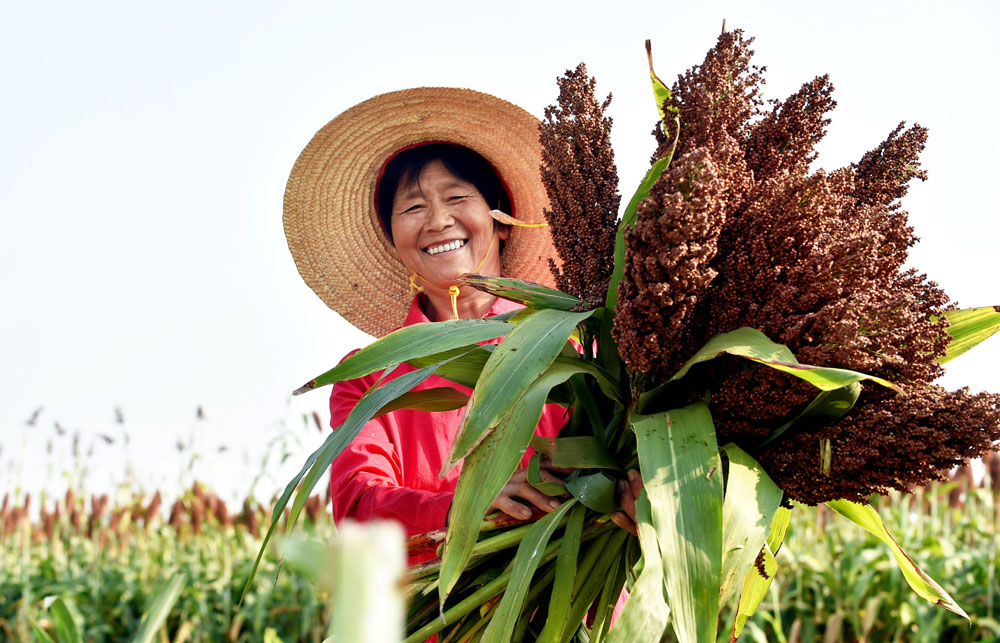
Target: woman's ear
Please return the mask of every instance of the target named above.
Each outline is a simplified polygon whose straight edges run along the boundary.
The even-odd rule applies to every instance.
[[[510,225],[502,224],[498,222],[494,222],[495,227],[495,231],[499,240],[504,242],[508,238],[510,230]]]

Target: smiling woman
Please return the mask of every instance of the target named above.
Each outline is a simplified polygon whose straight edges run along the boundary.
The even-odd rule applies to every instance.
[[[551,284],[547,258],[556,259],[548,230],[541,225],[547,197],[539,175],[538,121],[518,107],[488,95],[457,89],[414,89],[376,97],[340,115],[317,134],[295,164],[285,196],[285,226],[290,248],[304,280],[331,306],[359,328],[379,336],[401,326],[455,319],[476,319],[514,311],[521,306],[461,284],[462,275],[477,272]],[[451,467],[448,457],[463,414],[460,408],[431,412],[402,408],[368,421],[331,465],[331,487],[336,520],[385,518],[399,521],[410,535],[445,527],[462,465]],[[526,477],[530,450],[522,457],[520,471],[510,462],[509,481],[489,508],[521,520],[532,516],[529,506],[546,514],[561,504],[530,485]],[[331,423],[335,430],[343,426],[365,392],[417,370],[404,362],[384,377],[382,371],[335,384],[330,399]],[[545,405],[535,429],[539,436],[554,437],[566,421],[566,409],[556,404]],[[413,390],[454,387],[470,395],[471,390],[432,374]],[[411,552],[410,564],[433,557],[433,551]],[[543,480],[559,483],[558,471],[551,468],[542,471]]]

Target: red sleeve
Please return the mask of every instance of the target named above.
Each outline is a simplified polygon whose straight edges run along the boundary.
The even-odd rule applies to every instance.
[[[453,497],[453,492],[433,492],[402,487],[400,460],[384,417],[369,421],[351,443],[331,464],[331,490],[334,520],[339,521],[347,517],[362,521],[379,518],[396,520],[403,525],[408,535],[443,528]],[[331,424],[335,429],[342,425],[366,389],[365,378],[335,384],[330,398]]]

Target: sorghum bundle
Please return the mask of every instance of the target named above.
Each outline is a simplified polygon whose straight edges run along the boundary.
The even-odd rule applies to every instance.
[[[439,556],[408,572],[407,642],[416,643],[436,633],[444,640],[660,640],[669,627],[680,641],[714,642],[720,608],[739,592],[734,640],[767,592],[793,500],[824,503],[888,543],[917,594],[965,617],[961,608],[898,547],[865,497],[874,491],[909,488],[991,448],[1000,436],[1000,396],[945,391],[932,383],[962,336],[964,350],[1000,328],[1000,310],[956,310],[936,284],[903,265],[915,237],[899,204],[911,178],[926,178],[917,161],[927,136],[924,128],[900,126],[856,164],[830,172],[810,168],[834,105],[829,78],[817,77],[784,101],[763,102],[763,69],[752,65],[748,39],[724,32],[703,63],[683,74],[669,91],[650,70],[661,113],[652,167],[615,227],[619,198],[607,116],[582,65],[559,79],[559,97],[541,125],[542,175],[552,209],[545,213],[563,266],[552,270],[561,291],[500,276],[467,275],[465,283],[527,306],[519,315],[413,325],[380,340],[300,388],[300,392],[393,367],[403,360],[420,370],[369,392],[287,487],[275,507],[265,543],[296,494],[288,522],[294,523],[321,471],[381,408],[419,408],[427,398],[406,395],[418,375],[431,372],[475,388],[472,396],[429,391],[431,403],[466,405],[447,469],[464,458],[447,529],[414,536],[411,547],[440,543]],[[529,446],[539,451],[530,461],[526,478],[539,492],[564,499],[554,512],[517,526],[498,516],[482,518]],[[531,436],[546,401],[568,407],[568,421],[555,439]],[[612,514],[631,502],[615,491],[634,495],[637,540],[613,524]],[[569,474],[564,486],[541,480],[541,453]],[[623,586],[632,594],[615,628],[608,631]],[[500,346],[486,351],[477,342],[502,336]],[[630,527],[621,513],[613,522]]]
[[[867,383],[852,411],[840,419],[806,419],[762,449],[757,446],[817,393],[810,384],[770,368],[734,358],[719,359],[702,370],[720,443],[733,440],[754,454],[782,489],[794,499],[810,504],[841,498],[859,500],[890,488],[906,490],[991,449],[1000,436],[1000,395],[948,392],[930,383],[943,372],[938,361],[950,342],[944,311],[954,308],[937,284],[904,267],[908,249],[916,240],[899,203],[911,178],[926,179],[917,159],[927,137],[925,128],[900,125],[859,163],[829,173],[809,170],[829,121],[825,115],[835,106],[828,77],[818,77],[762,115],[760,98],[761,70],[751,65],[750,43],[740,32],[723,33],[702,64],[682,75],[672,88],[672,103],[681,124],[675,159],[638,209],[635,227],[627,233],[626,265],[616,312],[615,335],[629,368],[659,380],[670,376],[712,336],[749,326],[791,349],[800,363],[849,369],[878,376],[896,385],[895,391]],[[832,453],[828,472],[820,467],[820,448],[827,439]],[[657,131],[661,155],[673,133]]]

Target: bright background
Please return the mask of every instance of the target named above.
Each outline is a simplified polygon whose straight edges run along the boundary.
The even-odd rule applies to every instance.
[[[316,131],[339,112],[375,94],[411,86],[465,86],[505,97],[538,116],[556,97],[555,77],[584,60],[602,93],[613,92],[614,141],[625,202],[648,166],[655,114],[642,41],[652,38],[657,72],[667,82],[705,56],[723,21],[756,37],[756,63],[768,66],[766,96],[782,99],[817,74],[830,73],[838,104],[817,164],[829,170],[859,159],[903,119],[929,127],[931,136],[922,160],[931,180],[913,186],[904,204],[922,241],[911,255],[912,264],[936,279],[963,307],[1000,304],[995,274],[998,231],[994,190],[999,133],[994,113],[1000,100],[995,74],[1000,55],[1000,5],[991,3],[787,2],[575,2],[439,3],[241,2],[68,2],[8,3],[0,20],[0,401],[0,490],[58,488],[61,470],[72,466],[70,436],[78,431],[81,459],[92,448],[89,490],[107,490],[127,479],[142,487],[171,487],[197,476],[231,497],[246,493],[258,468],[265,471],[257,490],[268,497],[324,436],[302,418],[316,409],[326,422],[324,390],[291,400],[288,393],[369,340],[326,307],[300,280],[280,226],[283,188],[294,159]],[[1000,340],[996,338],[950,365],[945,385],[1000,391]],[[287,453],[286,462],[259,463],[267,450]],[[42,406],[34,426],[25,422]]]

